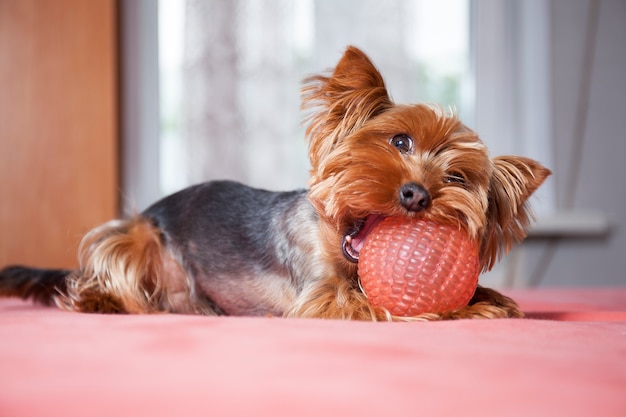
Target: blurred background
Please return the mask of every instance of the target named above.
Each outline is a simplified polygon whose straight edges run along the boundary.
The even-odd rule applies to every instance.
[[[512,153],[536,158],[555,172],[532,200],[538,219],[527,241],[482,279],[482,284],[499,287],[556,286],[613,286],[626,284],[626,186],[620,181],[626,142],[621,123],[626,115],[626,2],[619,0],[313,0],[0,0],[0,131],[0,265],[19,262],[42,266],[73,267],[79,237],[92,227],[115,216],[140,211],[160,197],[202,180],[229,178],[276,191],[307,186],[308,166],[299,102],[301,79],[332,68],[348,44],[362,48],[380,69],[396,102],[433,102],[449,108],[484,139],[493,155]]]

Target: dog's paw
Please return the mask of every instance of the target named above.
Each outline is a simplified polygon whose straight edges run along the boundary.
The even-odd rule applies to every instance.
[[[510,298],[494,290],[478,286],[474,295],[467,306],[458,310],[446,313],[440,315],[442,319],[468,319],[485,318],[489,319],[494,318],[520,318],[524,316],[516,302]]]

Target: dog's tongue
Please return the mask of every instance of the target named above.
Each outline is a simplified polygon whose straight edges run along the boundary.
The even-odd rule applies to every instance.
[[[356,252],[360,252],[367,236],[373,229],[374,227],[384,219],[384,216],[373,214],[368,216],[364,224],[361,228],[357,235],[352,237],[351,246]]]

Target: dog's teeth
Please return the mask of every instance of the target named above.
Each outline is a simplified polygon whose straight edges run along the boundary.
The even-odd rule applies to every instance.
[[[352,240],[353,240],[351,236],[350,235],[346,235],[345,238],[346,243],[350,244],[350,245],[352,244]]]

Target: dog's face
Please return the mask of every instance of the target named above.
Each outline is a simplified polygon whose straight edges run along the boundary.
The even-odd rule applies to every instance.
[[[491,159],[485,146],[476,134],[454,117],[435,107],[424,105],[397,105],[391,101],[379,72],[360,50],[349,47],[330,77],[312,77],[305,86],[303,108],[312,109],[307,133],[310,144],[311,173],[309,198],[318,211],[323,221],[329,223],[337,236],[328,239],[327,245],[334,246],[333,252],[342,254],[338,259],[355,262],[366,234],[377,221],[386,216],[403,216],[416,217],[456,226],[464,230],[481,245],[481,268],[489,271],[500,256],[525,237],[531,215],[526,205],[527,199],[551,172],[528,158],[508,156]]]

